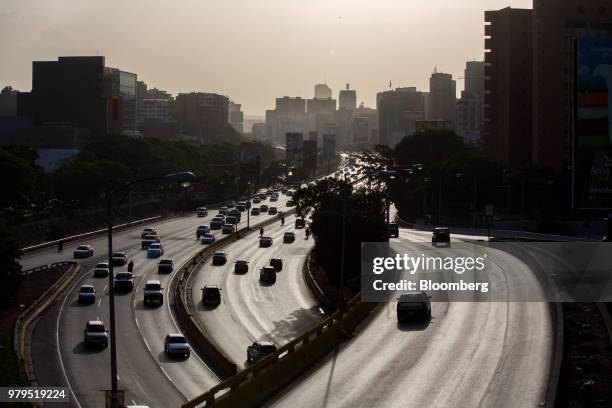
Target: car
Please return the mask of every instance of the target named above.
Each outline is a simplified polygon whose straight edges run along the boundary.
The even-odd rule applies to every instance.
[[[270,260],[270,266],[272,266],[276,272],[281,271],[283,267],[283,262],[281,258],[273,258],[271,259]]]
[[[276,202],[278,201],[278,197],[277,196],[273,196],[270,198],[270,202]]]
[[[165,258],[165,259],[160,260],[158,264],[158,273],[169,273],[173,272],[174,268],[173,260],[169,258]]]
[[[261,203],[261,199],[260,197],[257,197],[253,198],[252,202],[255,204],[259,204]]]
[[[129,272],[118,272],[115,276],[114,281],[114,285],[115,291],[124,292],[122,291],[128,292],[132,291],[134,286],[134,277],[133,273]]]
[[[404,294],[399,297],[397,305],[397,319],[399,323],[409,320],[417,319],[424,320],[431,318],[431,304],[430,297],[423,291],[415,291]]]
[[[226,263],[227,261],[227,253],[222,251],[218,251],[220,252],[216,252],[213,254],[212,261],[213,265],[222,265]]]
[[[295,241],[295,233],[293,232],[288,231],[284,233],[283,238],[283,242],[286,243],[291,243]]]
[[[228,216],[225,221],[225,225],[232,225],[232,226],[239,223],[239,218],[234,216]]]
[[[297,218],[295,221],[295,228],[297,229],[301,229],[305,227],[305,220],[302,218]]]
[[[81,258],[85,258],[93,256],[94,252],[94,248],[90,245],[80,245],[75,249],[73,253],[73,257],[76,259]]]
[[[147,257],[150,258],[155,258],[160,257],[165,252],[161,243],[152,243],[147,250]]]
[[[107,262],[97,263],[94,269],[94,277],[107,277],[109,274],[109,265]]]
[[[219,214],[225,215],[226,213],[227,215],[228,208],[224,206],[224,207],[219,208]]]
[[[222,233],[225,234],[230,234],[235,232],[235,228],[234,224],[228,223],[227,223],[223,225],[222,229]]]
[[[91,320],[86,323],[84,331],[84,342],[86,346],[100,346],[104,348],[108,347],[108,331],[106,330],[103,322],[99,320]]]
[[[441,244],[450,246],[450,232],[448,227],[437,227],[433,229],[432,240],[432,245],[436,245]]]
[[[286,188],[282,188],[281,191],[282,195],[283,193],[285,196],[288,191],[288,189]]]
[[[150,228],[144,228],[141,234],[141,238],[143,239],[148,235],[157,235],[157,232],[155,228],[154,228],[148,227]]]
[[[148,280],[145,285],[143,289],[144,293],[144,304],[147,305],[151,303],[156,303],[162,306],[164,297],[163,293],[163,289],[159,280]]]
[[[274,268],[270,266],[265,266],[260,269],[260,275],[259,280],[260,278],[261,283],[268,284],[274,284],[276,281],[276,272]]]
[[[226,203],[226,207],[229,209],[231,209],[235,207],[235,203],[234,201],[230,201]]]
[[[251,213],[249,213],[253,216],[261,215],[260,214],[260,209],[258,207],[254,207],[252,208],[251,209]]]
[[[141,249],[146,249],[153,243],[158,243],[160,242],[160,238],[155,235],[148,235],[144,237],[141,242]]]
[[[289,207],[292,207],[296,205],[294,201],[292,200],[288,200],[286,204],[288,208]]]
[[[216,214],[212,219],[212,220],[224,222],[226,217],[226,215],[222,214]]]
[[[208,215],[208,211],[206,207],[198,207],[200,208],[196,209],[196,213],[197,217],[205,217]]]
[[[268,209],[268,215],[274,215],[278,214],[278,211],[276,207],[273,206]]]
[[[212,220],[211,220],[209,225],[211,230],[217,230],[221,229],[224,223],[224,221],[219,219],[214,219]]]
[[[251,363],[255,362],[271,354],[275,353],[277,349],[275,344],[271,342],[263,341],[255,341],[252,345],[248,346],[247,351],[247,362]]]
[[[399,228],[397,223],[389,223],[388,226],[388,231],[389,237],[399,237]]]
[[[237,260],[235,263],[234,272],[238,274],[248,273],[248,261],[244,260]]]
[[[288,190],[286,194],[289,197],[293,197],[294,193],[294,190]]]
[[[125,252],[114,252],[111,258],[112,260],[113,266],[122,266],[126,264],[127,262],[127,256]]]
[[[182,334],[178,333],[170,333],[172,334],[167,334],[164,340],[164,351],[167,356],[174,356],[179,355],[188,358],[190,355],[191,349],[186,339]]]
[[[268,206],[264,204],[260,206],[260,212],[265,213],[268,211]]]
[[[95,287],[92,285],[82,285],[79,290],[78,293],[78,302],[82,304],[88,304],[95,303],[96,295]]]
[[[247,207],[245,203],[239,203],[236,205],[236,209],[240,212],[246,211]]]
[[[210,228],[208,226],[204,225],[201,225],[196,228],[196,239],[200,239],[201,236],[210,232]]]
[[[240,211],[236,208],[232,208],[232,209],[228,211],[228,216],[240,217],[241,216]]]
[[[213,285],[208,285],[201,288],[202,294],[202,303],[206,306],[210,307],[214,307],[218,306],[221,302],[220,290],[217,286]]]
[[[215,236],[212,234],[209,233],[202,235],[200,239],[201,244],[211,244],[215,242]]]
[[[259,246],[262,247],[268,247],[272,246],[273,242],[273,241],[272,237],[268,236],[261,236],[259,242]]]

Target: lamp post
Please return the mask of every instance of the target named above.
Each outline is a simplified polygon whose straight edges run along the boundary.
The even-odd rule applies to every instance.
[[[386,183],[385,188],[385,195],[387,211],[386,212],[386,222],[388,226],[390,219],[390,208],[391,202],[390,204],[389,187],[389,182],[395,179],[397,175],[396,171],[391,170],[379,171],[379,176],[385,179]]]
[[[118,397],[116,345],[115,326],[114,291],[114,278],[112,257],[113,251],[113,221],[121,205],[120,201],[116,213],[113,213],[112,206],[112,202],[115,195],[137,184],[148,181],[164,181],[170,183],[176,183],[185,188],[189,186],[195,179],[195,175],[190,172],[181,172],[158,177],[151,177],[130,182],[111,190],[107,187],[105,192],[106,204],[108,252],[109,272],[108,286],[109,300],[110,338],[111,372],[111,408],[118,408]]]

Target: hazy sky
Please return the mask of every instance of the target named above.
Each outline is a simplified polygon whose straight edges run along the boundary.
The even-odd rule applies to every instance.
[[[275,97],[286,96],[313,97],[313,85],[326,80],[335,94],[348,83],[357,91],[357,100],[374,108],[376,92],[387,89],[390,80],[394,86],[414,86],[427,91],[429,77],[434,67],[457,76],[462,75],[466,60],[483,60],[484,11],[506,7],[531,8],[532,0],[226,0],[0,0],[0,86],[6,84],[25,91],[31,89],[31,60],[50,60],[69,55],[105,55],[107,65],[134,72],[148,84],[171,92],[208,91],[227,95],[241,104],[246,115],[263,115],[266,109],[274,109]],[[458,80],[458,88],[463,89],[463,82]]]

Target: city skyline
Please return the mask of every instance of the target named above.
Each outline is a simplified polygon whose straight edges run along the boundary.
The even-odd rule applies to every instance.
[[[189,2],[170,8],[159,2],[131,2],[120,6],[121,13],[117,13],[120,3],[90,4],[63,0],[50,5],[32,1],[8,1],[0,15],[0,34],[7,39],[0,47],[4,60],[0,70],[1,85],[9,85],[21,91],[30,91],[32,60],[54,60],[57,55],[104,55],[109,65],[122,67],[138,74],[138,79],[174,94],[195,91],[221,93],[241,104],[246,116],[263,116],[265,111],[274,107],[275,98],[285,96],[312,97],[314,84],[325,82],[332,88],[334,99],[347,82],[357,91],[357,102],[374,108],[377,92],[402,86],[415,86],[420,90],[428,90],[429,77],[434,69],[462,77],[466,61],[484,59],[484,11],[506,7],[531,8],[531,0],[474,1],[469,4],[446,4],[438,0],[419,6],[406,2],[389,1],[385,4],[343,0],[321,5],[288,5],[275,0],[260,1],[255,11],[242,0],[230,4]],[[463,80],[458,80],[457,93],[464,87]],[[239,37],[231,33],[239,30],[244,34]],[[461,37],[463,42],[458,43],[453,39]]]

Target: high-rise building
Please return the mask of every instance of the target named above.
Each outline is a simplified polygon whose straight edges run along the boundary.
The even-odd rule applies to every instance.
[[[326,84],[316,84],[314,88],[314,98],[319,99],[331,99],[332,97],[332,91],[330,87]]]
[[[122,120],[122,129],[123,133],[129,134],[137,131],[137,75],[133,73],[128,72],[115,68],[105,67],[105,77],[110,80],[112,96],[121,96]]]
[[[299,97],[290,97],[286,96],[281,98],[276,98],[276,104],[275,109],[266,111],[266,140],[275,144],[282,145],[285,141],[285,136],[287,132],[293,132],[304,133],[306,130],[305,119],[306,105],[306,100]]]
[[[235,102],[230,102],[228,106],[228,120],[230,124],[239,134],[243,134],[244,128],[243,129],[244,116],[241,110],[241,104],[233,103]]]
[[[465,139],[471,142],[476,142],[480,140],[480,135],[483,124],[484,86],[484,61],[467,61],[464,75],[465,87],[461,94],[461,98],[457,102],[457,120],[456,127],[457,133]]]
[[[104,56],[93,57],[59,57],[57,61],[34,61],[32,69],[32,88],[30,92],[19,92],[18,97],[18,115],[30,117],[38,123],[55,123],[70,124],[75,127],[85,129],[94,134],[120,133],[125,129],[133,129],[135,125],[129,116],[132,111],[130,96],[136,92],[136,75],[106,68]],[[123,104],[130,105],[123,109]]]
[[[427,120],[443,120],[453,124],[456,122],[456,83],[452,78],[452,74],[441,73],[434,70],[430,78],[430,86],[427,110]]]
[[[509,7],[500,10],[485,12],[485,77],[484,126],[483,139],[487,155],[492,159],[508,164],[514,169],[527,166],[531,163],[532,107],[532,31],[533,11],[528,9],[513,9]]]
[[[307,100],[307,113],[322,113],[333,114],[336,109],[336,100],[331,98],[316,98]]]
[[[574,85],[575,72],[574,65],[575,54],[573,41],[578,37],[612,37],[612,5],[608,2],[600,0],[568,0],[564,1],[546,0],[538,0],[534,2],[533,35],[534,58],[533,85],[533,161],[535,165],[550,167],[564,171],[571,162],[571,156],[573,139]]]
[[[228,122],[228,107],[229,101],[227,97],[218,94],[197,92],[179,93],[175,101],[175,115],[179,125],[180,132],[185,135],[193,136],[204,139],[221,135],[225,129]]]
[[[416,121],[425,119],[425,97],[423,92],[417,91],[415,87],[406,87],[393,90],[380,92],[377,95],[378,131],[379,143],[393,148],[402,138],[408,135],[414,134]]]
[[[349,84],[346,84],[346,89],[340,90],[339,95],[339,110],[350,110],[352,111],[356,109],[357,105],[356,91],[350,89]]]

